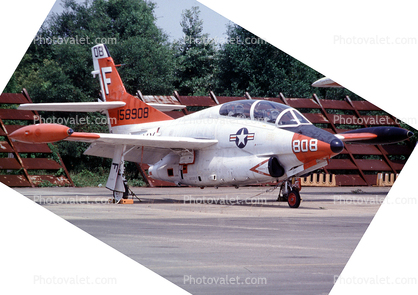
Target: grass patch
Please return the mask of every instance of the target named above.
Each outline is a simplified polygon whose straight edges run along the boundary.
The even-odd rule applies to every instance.
[[[107,181],[108,175],[108,173],[105,173],[93,172],[89,170],[85,169],[80,172],[76,173],[72,172],[70,172],[70,176],[73,182],[76,187],[96,187],[100,185],[105,186]]]
[[[96,187],[100,185],[103,187],[105,187],[108,177],[109,171],[102,169],[104,171],[95,171],[93,172],[89,170],[85,169],[80,172],[70,172],[70,176],[72,180],[76,187]],[[146,186],[146,184],[142,178],[129,178],[128,174],[128,187],[135,187]]]

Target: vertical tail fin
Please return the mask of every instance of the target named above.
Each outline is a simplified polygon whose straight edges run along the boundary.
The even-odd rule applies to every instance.
[[[122,101],[126,103],[126,106],[116,109],[108,110],[109,120],[112,127],[168,120],[172,120],[171,117],[141,101],[140,99],[127,93],[120,77],[116,69],[116,66],[107,48],[103,43],[92,47],[92,54],[94,67],[93,76],[99,75],[103,101]]]

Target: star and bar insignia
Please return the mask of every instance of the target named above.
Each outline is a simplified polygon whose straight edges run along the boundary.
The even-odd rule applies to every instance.
[[[232,142],[234,141],[238,148],[242,149],[243,148],[247,145],[248,140],[254,140],[255,133],[248,133],[248,129],[246,128],[242,128],[238,130],[236,134],[231,134],[229,138],[229,141]]]

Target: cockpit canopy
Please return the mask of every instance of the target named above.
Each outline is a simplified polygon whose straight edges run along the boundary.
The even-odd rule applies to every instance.
[[[269,101],[257,100],[240,100],[238,101],[234,101],[223,104],[219,111],[220,115],[224,116],[240,118],[269,123],[274,124],[278,127],[286,127],[297,126],[303,124],[311,124],[300,112],[293,108],[279,103]]]

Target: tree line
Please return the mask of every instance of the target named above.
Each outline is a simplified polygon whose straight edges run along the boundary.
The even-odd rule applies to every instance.
[[[64,0],[62,13],[54,14],[47,19],[30,45],[24,57],[4,92],[16,92],[25,87],[35,102],[62,101],[90,101],[97,96],[97,81],[91,78],[92,62],[90,49],[98,40],[113,41],[107,45],[115,62],[123,64],[120,68],[120,74],[128,91],[134,94],[139,88],[143,94],[158,95],[171,95],[175,89],[182,95],[207,95],[209,91],[213,91],[218,95],[241,96],[247,91],[256,97],[276,96],[281,92],[288,97],[309,97],[315,92],[323,97],[327,93],[311,87],[311,83],[322,76],[307,66],[237,25],[230,23],[226,29],[226,43],[219,44],[204,32],[203,19],[201,21],[199,7],[183,10],[181,23],[183,38],[170,42],[166,33],[156,26],[155,3],[148,1],[129,0],[125,1],[109,0],[87,1],[81,4],[73,0]]]

